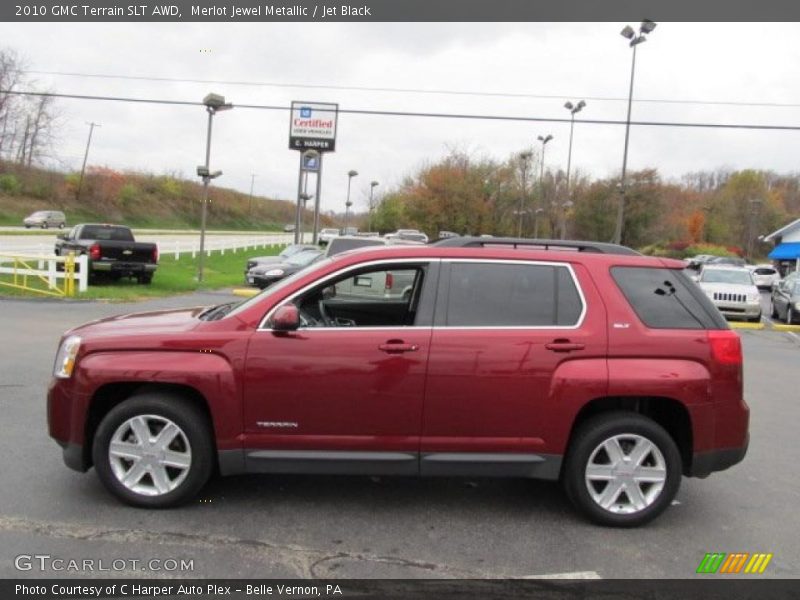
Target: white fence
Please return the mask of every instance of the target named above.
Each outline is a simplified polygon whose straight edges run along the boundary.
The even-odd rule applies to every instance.
[[[59,291],[58,279],[65,279],[68,275],[62,268],[68,258],[54,255],[33,255],[0,253],[0,274],[11,275],[14,279],[16,287],[22,287],[35,291],[44,291],[30,284],[33,283],[46,283],[50,288],[43,293],[54,292],[59,295],[63,295],[63,290],[69,289],[65,282]],[[78,281],[78,292],[86,292],[88,285],[88,258],[85,254],[75,258],[75,272],[72,276]],[[59,264],[63,265],[61,270],[57,269]],[[32,283],[28,283],[28,278],[32,279]]]
[[[228,251],[233,251],[239,249],[245,250],[290,244],[293,240],[293,234],[273,234],[256,236],[238,235],[224,236],[216,235],[206,235],[204,250],[208,256],[217,253],[223,254]],[[143,236],[137,241],[157,243],[159,251],[159,256],[167,256],[171,255],[178,259],[181,254],[190,254],[194,259],[199,251],[199,236],[182,236],[175,236],[171,239],[161,239],[155,236]],[[53,250],[54,245],[52,241],[35,243],[5,243],[0,235],[0,251],[6,254],[27,255],[49,255]]]

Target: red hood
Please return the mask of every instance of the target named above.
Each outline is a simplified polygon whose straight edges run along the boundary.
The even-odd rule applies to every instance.
[[[197,317],[209,307],[195,307],[193,308],[175,309],[120,315],[89,322],[72,329],[64,335],[75,334],[85,338],[115,336],[165,334],[187,332],[192,330],[202,323]]]

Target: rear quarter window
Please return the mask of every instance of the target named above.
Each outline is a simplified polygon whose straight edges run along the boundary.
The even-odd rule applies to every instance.
[[[613,278],[639,318],[647,327],[658,329],[729,329],[727,322],[718,310],[699,288],[680,270],[646,267],[612,267],[611,272]]]

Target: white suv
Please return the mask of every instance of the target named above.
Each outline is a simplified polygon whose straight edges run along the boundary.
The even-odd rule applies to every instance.
[[[760,293],[753,280],[751,272],[747,268],[731,266],[706,264],[699,276],[698,284],[724,316],[743,318],[755,322],[760,321],[761,317]]]

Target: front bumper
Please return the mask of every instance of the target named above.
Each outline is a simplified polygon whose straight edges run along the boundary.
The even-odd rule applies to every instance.
[[[726,317],[741,318],[753,318],[760,317],[762,313],[760,302],[750,303],[738,303],[722,302],[716,301],[714,303],[720,312]]]

